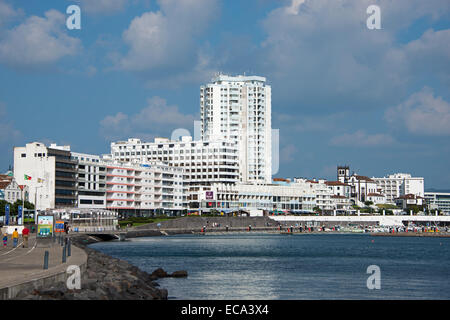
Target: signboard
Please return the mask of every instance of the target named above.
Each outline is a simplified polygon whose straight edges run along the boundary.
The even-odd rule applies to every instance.
[[[23,208],[22,206],[18,206],[18,222],[17,220],[18,225],[22,225],[23,223],[22,224],[23,212]]]
[[[214,191],[206,191],[206,200],[212,200],[214,199],[213,192]]]
[[[39,215],[37,218],[37,237],[42,238],[52,237],[53,235],[53,225],[54,220],[53,216],[49,216]]]
[[[6,226],[9,225],[10,210],[10,206],[11,205],[7,204],[5,206],[5,224]]]
[[[55,233],[63,233],[64,231],[64,221],[60,220],[56,220],[58,221],[55,221],[55,229],[54,227]]]

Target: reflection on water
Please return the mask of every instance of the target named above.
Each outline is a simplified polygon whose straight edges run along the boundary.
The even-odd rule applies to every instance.
[[[450,299],[450,238],[374,237],[365,234],[349,235],[287,235],[250,233],[252,234],[210,235],[181,235],[165,237],[139,238],[124,242],[95,243],[93,247],[111,255],[127,260],[145,271],[150,272],[161,266],[168,272],[179,270],[187,270],[189,275],[187,279],[169,278],[157,280],[161,286],[169,290],[169,298],[178,299],[321,299]],[[381,290],[368,290],[366,284],[368,276],[366,272],[368,266],[373,264],[381,267]]]

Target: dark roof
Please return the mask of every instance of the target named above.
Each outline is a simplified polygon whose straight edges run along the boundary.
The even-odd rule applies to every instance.
[[[384,197],[384,195],[379,193],[368,193],[367,196],[375,196]]]
[[[404,195],[397,198],[395,199],[424,199],[423,197],[417,196],[413,194],[406,194],[408,195]]]
[[[376,182],[370,178],[365,176],[355,175],[353,176],[358,180],[365,180],[369,182]]]
[[[0,181],[0,189],[5,189],[11,182],[12,181]]]
[[[348,185],[339,181],[327,181],[324,183],[331,186],[336,185]]]

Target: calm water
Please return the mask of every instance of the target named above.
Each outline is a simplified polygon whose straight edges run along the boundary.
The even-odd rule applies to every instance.
[[[97,243],[91,246],[110,255],[126,260],[149,273],[160,266],[168,272],[179,270],[187,270],[190,277],[183,279],[166,278],[157,281],[161,286],[168,289],[170,299],[310,299],[450,299],[450,238],[388,237],[373,237],[365,234],[345,235],[290,235],[268,234],[234,234],[230,235],[182,235],[163,237],[139,238],[124,242]],[[366,272],[369,265],[378,265],[381,270],[381,290],[368,290],[366,283],[369,276]]]

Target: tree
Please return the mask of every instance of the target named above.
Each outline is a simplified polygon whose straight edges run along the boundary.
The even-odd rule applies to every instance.
[[[21,200],[18,200],[12,204],[8,202],[5,200],[0,200],[0,215],[5,215],[5,205],[8,204],[10,205],[10,214],[13,215],[17,215],[18,213],[18,207],[23,205],[24,203],[24,208],[33,210],[35,205],[25,200],[23,204]]]
[[[363,203],[367,206],[370,206],[374,204],[372,201],[366,201]]]

